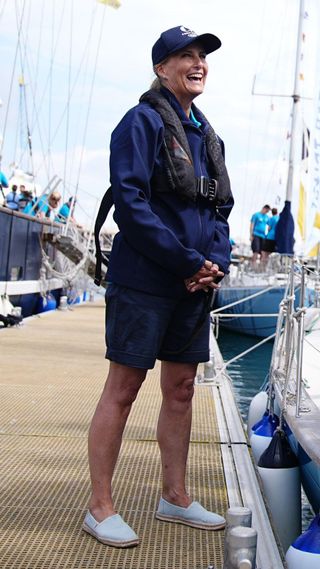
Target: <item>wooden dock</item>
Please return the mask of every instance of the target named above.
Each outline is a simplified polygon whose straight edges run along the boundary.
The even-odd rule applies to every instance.
[[[1,444],[0,569],[106,569],[207,569],[209,565],[222,569],[224,531],[210,532],[157,521],[154,516],[161,490],[160,458],[155,432],[161,400],[157,366],[149,374],[134,405],[124,436],[123,446],[114,481],[114,491],[117,510],[139,535],[141,543],[137,548],[121,550],[102,545],[81,530],[90,490],[87,456],[87,431],[106,377],[108,364],[104,357],[104,304],[100,302],[78,305],[72,310],[58,311],[27,319],[21,326],[0,331],[1,370],[0,393],[1,400],[0,439]],[[221,372],[211,386],[200,382],[196,387],[194,414],[188,468],[188,487],[191,495],[205,506],[223,515],[230,505],[247,505],[253,510],[253,526],[258,528],[258,569],[282,569],[283,565],[259,490],[245,437],[227,376]],[[217,368],[222,365],[216,353]]]

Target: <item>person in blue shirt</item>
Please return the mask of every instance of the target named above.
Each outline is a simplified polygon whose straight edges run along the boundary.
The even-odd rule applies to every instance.
[[[25,213],[28,208],[26,207],[30,205],[30,209],[32,207],[33,199],[33,195],[32,191],[27,189],[22,183],[20,186],[19,204],[19,211],[23,212]]]
[[[224,161],[223,144],[193,100],[203,92],[208,71],[207,55],[220,47],[221,41],[212,34],[199,35],[181,25],[162,33],[152,49],[152,58],[156,79],[151,89],[140,98],[140,103],[127,112],[111,135],[110,176],[115,211],[114,218],[120,230],[114,239],[107,276],[106,356],[110,361],[108,378],[89,431],[89,462],[92,486],[92,493],[83,529],[105,544],[121,547],[137,546],[139,538],[114,509],[111,482],[121,445],[122,435],[130,410],[149,369],[153,368],[156,359],[161,360],[161,386],[163,399],[157,429],[162,465],[163,481],[162,494],[156,514],[157,520],[182,523],[200,529],[217,530],[226,526],[222,515],[210,512],[188,495],[185,478],[191,424],[194,383],[198,363],[209,360],[209,314],[210,292],[217,289],[230,264],[230,250],[228,217],[234,203]]]
[[[71,197],[70,197],[67,202],[66,202],[61,206],[55,219],[56,222],[65,223],[66,223],[69,218],[72,222],[76,223],[71,212],[71,207],[74,209],[76,202],[76,200]],[[72,202],[73,202],[73,206],[72,207]]]
[[[264,205],[260,211],[253,214],[251,218],[250,225],[250,234],[251,248],[253,253],[252,258],[252,262],[254,265],[261,254],[263,242],[266,236],[267,228],[269,217],[270,205]]]
[[[2,195],[3,201],[5,204],[5,196],[3,190],[3,188],[8,188],[9,186],[8,180],[7,179],[4,173],[0,170],[0,191]]]
[[[278,209],[276,208],[271,208],[272,217],[269,217],[267,225],[267,233],[266,237],[263,242],[262,247],[262,252],[264,260],[268,260],[267,259],[271,252],[275,252],[276,248],[276,240],[275,236],[276,226],[279,220]]]
[[[10,192],[6,195],[5,202],[6,207],[10,208],[10,209],[18,211],[19,209],[19,198],[17,185],[13,185]]]
[[[58,208],[61,198],[61,194],[56,190],[48,195],[44,194],[38,198],[33,198],[33,200],[27,203],[23,210],[23,213],[34,216],[42,218],[46,218],[54,220],[56,213],[56,209]]]

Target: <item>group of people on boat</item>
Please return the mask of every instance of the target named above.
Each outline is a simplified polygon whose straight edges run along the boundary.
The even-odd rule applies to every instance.
[[[71,196],[67,201],[61,205],[62,195],[56,190],[49,194],[45,194],[38,197],[34,196],[32,190],[26,188],[25,184],[20,184],[19,189],[17,185],[13,184],[9,192],[5,196],[3,192],[3,206],[15,211],[36,217],[50,219],[55,222],[60,223],[66,223],[68,219],[75,222],[73,215],[74,208],[77,200]],[[3,174],[1,181],[2,193],[4,187],[9,189],[9,183]]]
[[[262,264],[265,264],[270,254],[276,251],[276,227],[279,220],[278,209],[275,207],[271,208],[267,203],[261,210],[253,214],[250,221],[250,238],[252,253],[252,263],[255,264],[260,257]]]

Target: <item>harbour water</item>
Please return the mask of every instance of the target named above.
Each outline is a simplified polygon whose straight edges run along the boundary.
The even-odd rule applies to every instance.
[[[246,423],[248,410],[251,401],[254,396],[261,388],[267,379],[273,345],[273,342],[268,342],[230,364],[227,368],[228,373],[232,380],[238,405],[244,422]],[[259,339],[241,334],[236,334],[220,328],[218,340],[219,347],[225,363],[245,351],[259,342]],[[303,530],[307,529],[314,515],[304,493],[302,491],[302,526]]]
[[[228,373],[232,379],[238,403],[243,420],[246,422],[247,415],[250,402],[253,397],[260,389],[266,380],[269,368],[273,344],[272,342],[267,342],[231,364],[227,368]],[[220,328],[218,340],[219,347],[225,363],[247,350],[259,342],[259,339],[241,334],[236,334]]]

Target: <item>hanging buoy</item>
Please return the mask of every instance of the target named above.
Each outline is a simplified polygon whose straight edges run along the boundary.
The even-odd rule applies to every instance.
[[[45,297],[41,296],[39,298],[37,305],[37,313],[45,312],[53,310],[55,310],[57,306],[57,303],[54,297],[54,296],[49,293]]]
[[[272,439],[274,433],[279,424],[279,417],[272,413],[266,412],[260,421],[252,426],[252,433],[250,438],[250,442],[254,458],[257,464],[261,455],[266,449],[270,443]]]
[[[268,447],[261,456],[258,463],[258,470],[262,481],[265,494],[272,516],[276,530],[284,550],[285,551],[301,532],[301,487],[299,465],[297,458],[291,449],[288,439],[284,431],[277,429]]]
[[[308,529],[294,541],[287,551],[286,558],[288,569],[319,569],[320,565],[320,515],[318,514],[311,523]]]
[[[249,407],[247,423],[247,429],[248,437],[250,437],[252,433],[252,428],[257,422],[261,420],[266,410],[268,399],[268,395],[266,391],[261,391],[255,395],[252,400]]]
[[[12,311],[14,307],[9,300],[8,296],[6,295],[1,295],[0,298],[0,314],[4,315],[2,316],[6,316],[13,313],[12,312]]]

